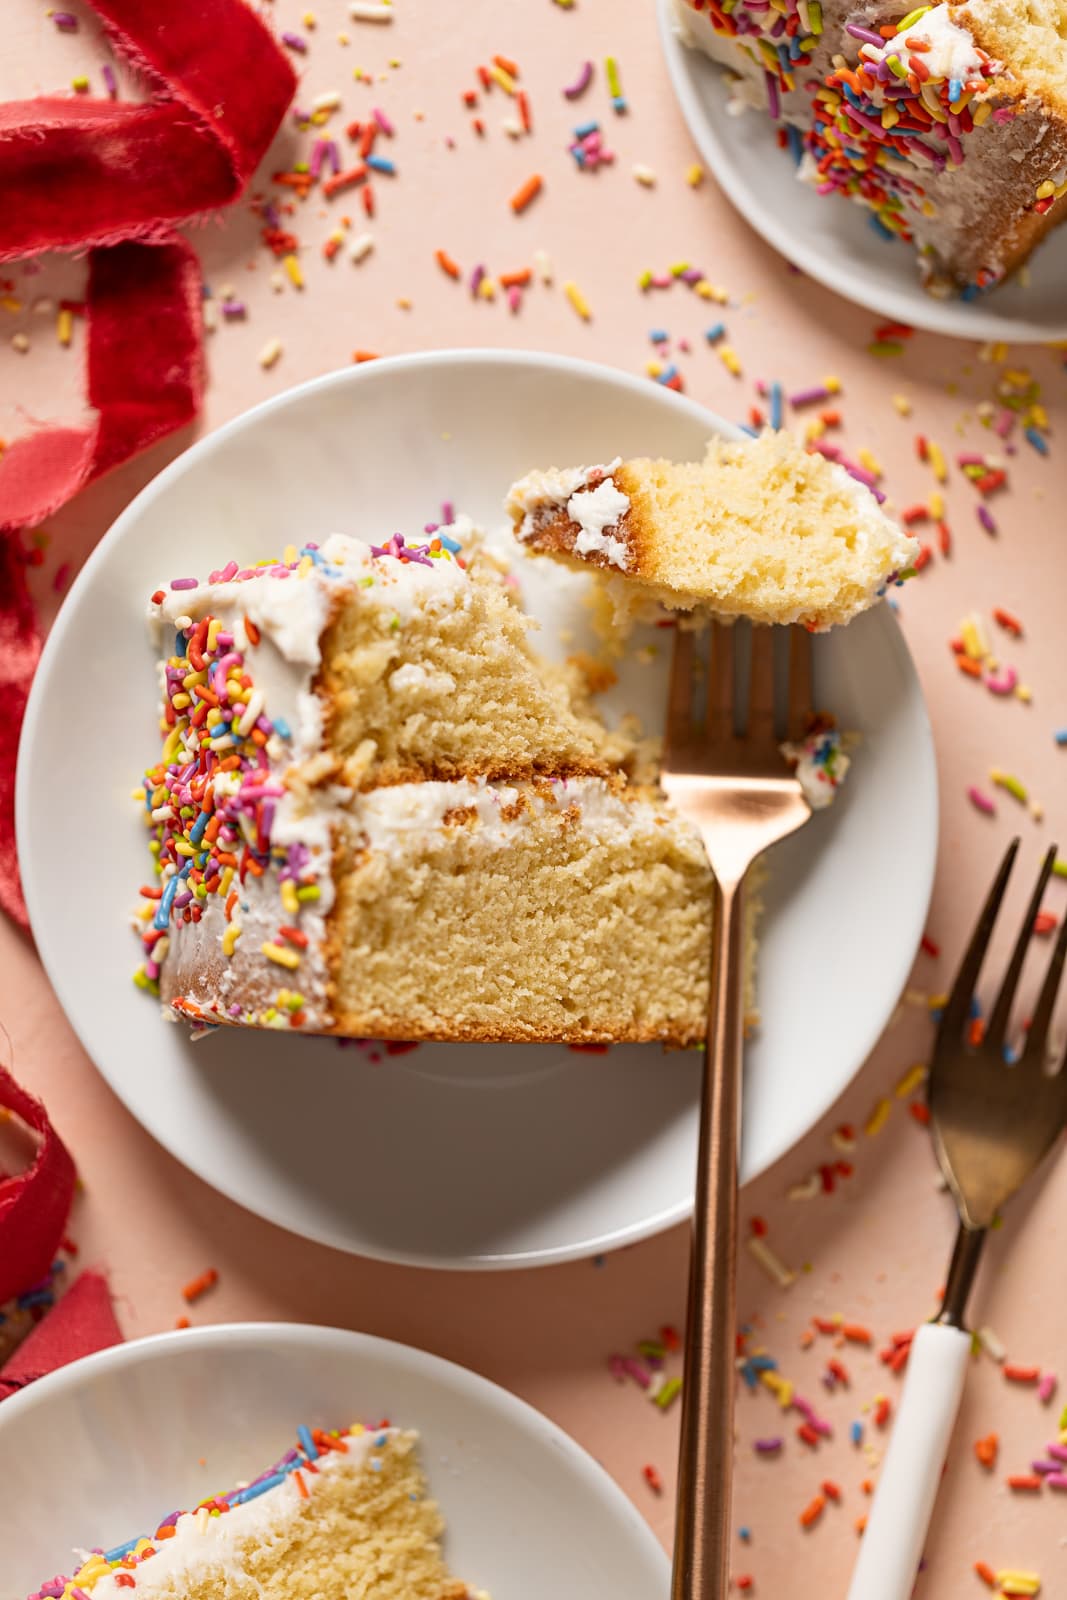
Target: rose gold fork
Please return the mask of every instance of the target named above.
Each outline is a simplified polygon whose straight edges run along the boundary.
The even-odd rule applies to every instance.
[[[716,879],[708,1015],[687,1324],[672,1600],[722,1600],[727,1595],[735,1381],[738,1148],[744,959],[742,888],[748,868],[763,851],[807,822],[811,813],[799,782],[785,770],[776,726],[774,641],[781,628],[711,625],[708,669],[699,662],[694,633],[676,629],[668,702],[666,748],[660,783],[677,811],[699,829]],[[782,732],[801,739],[812,707],[810,635],[795,627],[790,632],[788,707]],[[737,657],[747,635],[752,639],[748,707],[737,707]]]

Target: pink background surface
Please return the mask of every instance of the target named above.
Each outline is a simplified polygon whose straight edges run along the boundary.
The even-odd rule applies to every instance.
[[[728,207],[710,178],[695,190],[684,179],[695,152],[669,91],[650,4],[581,0],[569,11],[547,0],[453,6],[398,0],[391,27],[350,22],[336,0],[317,5],[313,31],[295,0],[277,0],[270,14],[307,37],[300,102],[334,88],[344,97],[330,134],[380,104],[396,125],[397,178],[376,181],[379,215],[367,226],[356,202],[309,199],[293,218],[307,287],[271,290],[272,262],[247,203],[194,232],[215,295],[231,284],[250,314],[209,336],[210,388],[201,433],[284,387],[347,363],[357,346],[384,354],[461,343],[559,350],[640,372],[651,355],[650,327],[693,342],[677,359],[689,394],[727,417],[744,420],[758,379],[780,378],[789,391],[838,375],[846,450],[872,449],[898,508],[926,499],[935,482],[914,451],[919,430],[954,453],[997,444],[974,418],[1000,372],[972,346],[918,335],[900,358],[876,359],[866,352],[878,320],[792,274]],[[179,1286],[212,1265],[221,1281],[190,1313],[195,1322],[285,1317],[351,1326],[423,1346],[488,1374],[550,1414],[601,1460],[669,1543],[677,1419],[608,1375],[606,1358],[684,1317],[687,1239],[681,1229],[607,1259],[515,1275],[438,1275],[354,1260],[279,1232],[217,1196],[157,1147],[117,1102],[79,1047],[26,940],[0,926],[0,1008],[21,1080],[44,1097],[78,1162],[84,1186],[72,1226],[84,1262],[106,1265],[129,1337],[169,1328],[184,1310]],[[785,1293],[744,1257],[739,1302],[752,1336],[834,1423],[835,1438],[812,1452],[766,1390],[740,1393],[736,1523],[751,1528],[751,1545],[737,1544],[734,1572],[754,1575],[757,1593],[810,1597],[843,1592],[882,1435],[869,1421],[874,1397],[900,1390],[875,1353],[889,1334],[930,1314],[954,1230],[926,1137],[892,1089],[929,1050],[931,1032],[922,1004],[908,1005],[834,1111],[743,1196],[743,1218],[764,1217],[772,1245],[801,1275]],[[1067,413],[1062,351],[1013,350],[1006,365],[1027,368],[1042,386],[1053,438],[1048,461],[1020,442],[993,540],[974,521],[974,492],[954,466],[946,497],[956,546],[902,593],[899,612],[930,702],[943,782],[942,857],[928,929],[945,954],[917,957],[913,988],[923,996],[946,985],[978,899],[1009,836],[1020,830],[1027,877],[1058,827],[1064,843],[1063,764],[1052,730],[1067,723],[1062,627],[1064,576],[1062,432]],[[1045,1408],[984,1356],[975,1362],[929,1545],[924,1591],[941,1599],[981,1592],[972,1561],[1042,1570],[1048,1595],[1063,1593],[1066,1502],[1051,1492],[1020,1497],[1005,1486],[1054,1433],[1061,1397]],[[1067,1370],[1063,1314],[1067,1170],[1060,1160],[1013,1207],[989,1251],[973,1309],[1019,1362]],[[29,309],[39,294],[78,293],[83,266],[68,261],[7,272],[23,311],[0,310],[0,434],[11,438],[31,419],[78,414],[82,328],[71,351],[57,346],[51,317]],[[59,37],[38,0],[8,6],[0,90],[5,99],[63,86],[104,58],[93,24]],[[49,521],[46,561],[33,580],[44,611],[54,610],[53,574],[63,561],[76,566],[127,500],[194,437],[188,433],[156,449]],[[962,615],[1002,605],[1024,619],[1024,639],[995,641],[1033,690],[1033,704],[997,699],[957,671],[947,644]],[[546,248],[558,281],[530,289],[519,313],[473,298],[434,263],[441,246],[469,272],[479,260],[493,273],[521,268]],[[500,127],[513,108],[498,88],[481,100],[487,133],[478,139],[460,97],[495,51],[517,61],[533,107],[534,136],[513,141]],[[842,1122],[856,1126],[855,1172],[830,1195],[790,1201],[787,1188],[839,1154],[829,1137]],[[729,305],[714,308],[681,287],[643,298],[636,276],[686,258],[729,292]],[[964,794],[996,765],[1020,776],[1047,810],[1042,822],[1000,794],[995,819],[978,815]],[[598,116],[618,157],[613,169],[579,175],[565,150],[571,126]],[[319,248],[341,212],[375,234],[376,250],[362,265],[323,261]],[[800,1345],[811,1318],[839,1313],[874,1330],[874,1346]],[[732,379],[701,335],[721,315],[745,372]],[[842,1499],[807,1533],[797,1516],[827,1477],[841,1485]],[[612,116],[600,66],[606,52],[618,56],[630,114]],[[287,125],[263,175],[306,155],[311,141]],[[545,190],[521,218],[507,199],[532,171],[544,174]],[[1001,1459],[991,1475],[973,1459],[972,1441],[993,1429],[1001,1435]],[[593,88],[575,104],[560,95],[587,57],[599,63]],[[852,1386],[827,1396],[819,1381],[831,1354],[847,1363]],[[580,323],[558,287],[568,277],[581,285],[594,317]],[[797,1017],[814,1054],[833,1017]],[[757,1459],[751,1440],[783,1433],[780,1459]],[[257,351],[277,335],[285,351],[269,373],[257,366]],[[862,1130],[885,1093],[893,1108],[881,1133]],[[1067,884],[1054,882],[1047,906],[1062,915]],[[634,162],[654,168],[654,188],[633,181]],[[865,1448],[848,1443],[849,1422],[865,1421]],[[646,1463],[663,1476],[660,1497],[641,1478]],[[898,416],[891,395],[912,399],[913,417]],[[19,330],[32,339],[26,355],[7,342]]]

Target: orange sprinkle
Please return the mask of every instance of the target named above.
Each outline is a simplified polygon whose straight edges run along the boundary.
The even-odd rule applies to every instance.
[[[518,65],[513,61],[499,54],[495,54],[492,58],[494,64],[513,78],[518,78],[520,74]]]
[[[454,279],[458,279],[461,275],[461,269],[451,256],[442,249],[436,249],[435,258],[438,264],[445,273]]]
[[[177,1531],[175,1525],[170,1525],[162,1526],[156,1530],[154,1537],[156,1541],[163,1541],[169,1538],[174,1537]]]
[[[355,167],[334,175],[324,181],[322,186],[323,192],[327,197],[331,197],[336,193],[362,183],[367,177],[368,169],[364,163]]]
[[[852,1324],[845,1324],[841,1330],[847,1340],[860,1343],[870,1344],[872,1340],[872,1334],[870,1329],[862,1325]]]
[[[257,626],[249,617],[245,616],[243,620],[246,633],[249,641],[253,646],[257,646],[260,642],[260,632]],[[240,758],[234,758],[235,765]]]
[[[1041,1477],[1035,1474],[1015,1474],[1009,1476],[1006,1481],[1012,1490],[1021,1491],[1039,1491],[1041,1487]]]
[[[841,1499],[841,1490],[839,1486],[831,1480],[826,1480],[821,1484],[822,1492],[826,1498],[836,1502]]]
[[[1016,637],[1020,637],[1023,632],[1022,624],[1015,616],[1002,608],[997,607],[993,611],[994,620],[1004,629]]]
[[[175,1324],[175,1328],[178,1330],[188,1329],[191,1325],[189,1317],[183,1315],[176,1319]]]
[[[957,658],[957,665],[960,671],[975,678],[980,678],[982,675],[982,663],[966,655],[962,655]]]
[[[909,1113],[917,1122],[924,1126],[928,1126],[930,1119],[930,1112],[928,1106],[922,1102],[911,1102],[908,1107]]]
[[[1002,1368],[1004,1378],[1010,1381],[1025,1383],[1033,1383],[1039,1380],[1040,1374],[1040,1368],[1033,1366],[1025,1366],[1017,1364],[1007,1363]]]
[[[543,178],[538,174],[534,174],[512,195],[510,202],[511,209],[517,214],[523,212],[539,193],[543,186]]]
[[[219,1273],[215,1268],[209,1268],[184,1286],[181,1292],[184,1299],[189,1303],[193,1303],[218,1282]]]
[[[866,1514],[862,1514],[855,1519],[854,1526],[857,1534],[862,1535],[865,1530],[867,1523],[867,1518]]]
[[[301,1498],[309,1499],[309,1491],[300,1469],[295,1469],[292,1475],[296,1482]]]
[[[531,281],[532,275],[531,269],[527,268],[519,271],[499,275],[498,281],[503,288],[516,287],[524,287]]]
[[[365,362],[374,360],[379,358],[378,353],[362,349],[358,349],[353,352],[353,361],[357,364],[361,364]]]
[[[225,904],[225,913],[227,920],[231,919],[234,906],[239,898],[238,891],[232,890],[227,897]]]
[[[981,1044],[985,1034],[985,1024],[982,1018],[975,1018],[970,1021],[968,1032],[968,1041],[972,1047],[977,1048]]]
[[[990,1588],[996,1588],[996,1576],[994,1570],[984,1561],[979,1560],[974,1563],[973,1569],[983,1582],[987,1584]]]
[[[662,1492],[663,1486],[661,1477],[656,1468],[652,1464],[647,1464],[642,1469],[642,1475],[645,1480],[653,1491],[658,1494]]]
[[[999,1446],[999,1436],[995,1433],[991,1433],[986,1436],[977,1440],[974,1445],[974,1452],[979,1462],[989,1470],[995,1465]]]
[[[801,1526],[807,1528],[813,1526],[819,1519],[824,1511],[826,1502],[824,1496],[819,1494],[811,1501],[800,1515],[799,1519]]]

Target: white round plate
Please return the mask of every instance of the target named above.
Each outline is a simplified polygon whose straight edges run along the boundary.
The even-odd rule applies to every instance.
[[[128,1108],[169,1151],[222,1192],[292,1231],[369,1256],[435,1266],[518,1266],[576,1257],[634,1241],[684,1218],[692,1205],[699,1057],[635,1045],[592,1056],[552,1046],[429,1046],[376,1063],[337,1041],[226,1028],[195,1044],[129,981],[139,950],[128,920],[150,856],[132,793],[158,741],[155,673],[143,621],[147,597],[173,575],[207,572],[231,555],[246,563],[335,529],[374,539],[419,531],[447,497],[485,526],[499,525],[506,487],[533,464],[599,460],[645,452],[692,459],[725,423],[659,385],[565,358],[507,352],[440,352],[381,361],[327,376],[272,400],[200,442],[142,491],[98,546],[73,587],[46,645],[26,717],[18,779],[17,817],[23,880],[39,950],[62,1004],[89,1054]],[[917,679],[890,608],[880,607],[817,645],[820,699],[865,740],[840,803],[775,852],[761,957],[762,1035],[749,1047],[743,1162],[749,1178],[774,1161],[828,1108],[872,1048],[904,985],[928,907],[938,821],[932,740]],[[586,626],[578,591],[589,581],[521,556],[512,540],[528,606],[543,619],[542,648],[560,650],[557,625]],[[631,659],[613,701],[657,724],[665,690],[663,632],[652,630],[660,658],[645,667]]]
[[[5,1524],[19,1536],[4,1540],[1,1600],[18,1600],[56,1572],[70,1573],[74,1546],[112,1548],[154,1528],[164,1515],[250,1479],[285,1451],[300,1424],[328,1427],[381,1418],[420,1431],[422,1464],[447,1523],[444,1551],[452,1571],[474,1590],[485,1589],[500,1600],[596,1600],[667,1600],[670,1563],[646,1523],[605,1471],[555,1424],[505,1390],[466,1369],[408,1346],[341,1329],[270,1323],[220,1326],[133,1341],[79,1361],[32,1384],[0,1406],[0,1448]]]
[[[1034,343],[1067,339],[1067,226],[1054,231],[1029,261],[1026,284],[1018,276],[974,301],[934,298],[921,287],[912,247],[880,237],[870,225],[868,210],[839,196],[821,196],[797,179],[793,160],[776,145],[776,124],[755,110],[736,115],[729,112],[730,89],[727,73],[703,52],[683,45],[673,23],[673,0],[658,0],[661,39],[672,84],[689,129],[712,175],[747,222],[782,255],[816,281],[884,318],[918,328],[966,339]]]

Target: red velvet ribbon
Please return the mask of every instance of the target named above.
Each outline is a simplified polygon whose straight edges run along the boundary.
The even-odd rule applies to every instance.
[[[0,1107],[18,1116],[39,1137],[35,1159],[26,1171],[0,1180],[0,1304],[12,1299],[43,1279],[49,1271],[63,1234],[74,1193],[75,1171],[72,1159],[51,1124],[43,1105],[17,1083],[6,1069],[0,1065]]]
[[[90,248],[86,311],[88,326],[87,397],[93,414],[84,426],[44,426],[17,441],[0,457],[0,904],[23,925],[27,919],[15,859],[13,801],[16,742],[41,642],[13,534],[39,524],[87,483],[197,416],[203,388],[199,270],[193,250],[172,228],[178,220],[231,202],[240,195],[273,137],[296,88],[294,70],[260,19],[240,0],[88,0],[102,19],[114,47],[149,80],[154,96],[147,104],[50,97],[0,105],[0,262],[50,249]]]

